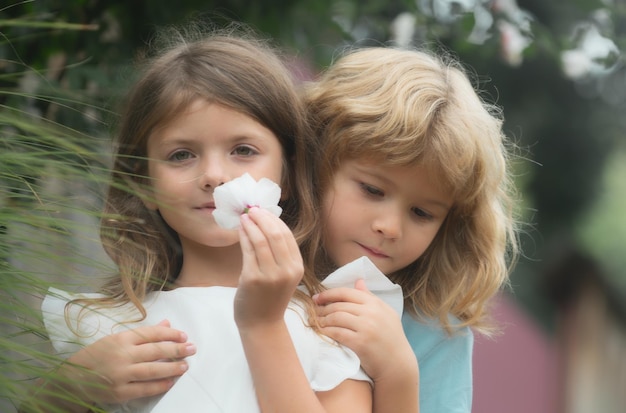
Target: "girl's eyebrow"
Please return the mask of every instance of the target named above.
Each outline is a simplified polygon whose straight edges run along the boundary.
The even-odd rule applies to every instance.
[[[263,132],[250,130],[251,131],[244,131],[238,132],[220,139],[220,141],[234,144],[251,140],[265,141],[271,139],[276,139],[274,135]],[[157,134],[155,136],[159,142],[164,142],[176,144],[190,144],[202,140],[202,136],[192,137],[185,137],[174,134],[169,135]]]
[[[159,143],[163,144],[163,143],[175,145],[188,145],[194,142],[194,140],[192,139],[187,138],[171,137],[163,136],[165,137],[159,137],[158,140]]]

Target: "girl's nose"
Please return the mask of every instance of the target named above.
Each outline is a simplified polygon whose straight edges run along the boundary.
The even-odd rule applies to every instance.
[[[214,160],[215,161],[208,162],[204,165],[203,170],[200,176],[199,175],[198,183],[203,190],[214,189],[229,180],[226,171],[218,161]]]

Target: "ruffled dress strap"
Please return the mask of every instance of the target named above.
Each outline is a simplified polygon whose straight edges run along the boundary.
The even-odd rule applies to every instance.
[[[98,308],[94,306],[88,306],[79,302],[73,303],[72,300],[104,298],[104,295],[96,293],[71,293],[55,288],[50,288],[41,306],[43,321],[50,340],[55,350],[61,357],[68,357],[85,346],[92,343],[105,336],[120,331],[120,320],[127,320],[133,316],[134,311],[127,305],[114,308]]]

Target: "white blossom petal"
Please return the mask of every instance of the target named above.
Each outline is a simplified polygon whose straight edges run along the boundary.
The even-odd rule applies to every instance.
[[[263,178],[257,182],[247,172],[245,174],[222,185],[217,187],[214,192],[214,200],[216,209],[213,211],[213,215],[218,225],[227,229],[236,229],[240,224],[240,215],[247,212],[250,207],[257,207],[265,209],[278,217],[282,212],[282,208],[278,206],[281,194],[281,187],[269,179]]]

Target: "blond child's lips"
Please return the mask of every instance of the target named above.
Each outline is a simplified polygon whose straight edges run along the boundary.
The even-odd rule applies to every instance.
[[[359,246],[368,252],[368,253],[377,257],[385,258],[389,258],[389,256],[383,252],[377,249],[368,247],[365,245],[358,243]]]

